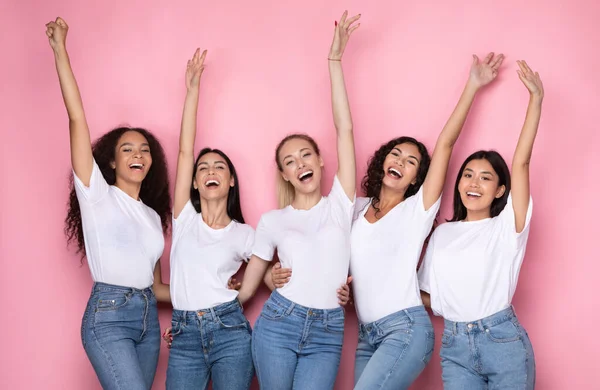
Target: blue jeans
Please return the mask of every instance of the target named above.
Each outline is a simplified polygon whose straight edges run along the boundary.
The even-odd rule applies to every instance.
[[[173,340],[169,355],[166,384],[167,389],[171,390],[180,389],[206,389],[212,377],[213,390],[246,390],[250,387],[254,372],[251,350],[251,328],[237,299],[208,309],[192,311],[173,310],[172,321],[172,332]]]
[[[83,346],[103,388],[107,390],[147,390],[151,388],[154,378],[158,361],[161,338],[155,297],[151,287],[142,290],[96,282],[93,286],[91,296],[82,320],[81,335]]]
[[[355,363],[355,389],[363,389],[367,390],[378,389],[407,389],[416,379],[430,361],[434,348],[434,330],[428,314],[423,306],[415,306],[389,315],[372,323],[364,324],[359,324],[359,340],[356,352]]]
[[[342,308],[326,310],[313,309],[296,304],[275,291],[265,303],[260,315],[256,322],[253,334],[252,351],[256,370],[261,390],[313,389],[318,390],[333,389],[340,361],[343,340],[345,315]]]
[[[517,319],[511,307],[480,320],[469,322],[459,322],[445,321],[441,352],[442,377],[445,390],[511,389],[534,390],[535,380],[535,363],[533,351],[528,335]]]

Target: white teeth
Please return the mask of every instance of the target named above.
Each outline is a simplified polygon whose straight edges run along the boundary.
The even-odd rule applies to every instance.
[[[303,173],[298,177],[301,180],[308,175],[313,173],[313,171],[307,171]]]
[[[397,169],[396,169],[392,167],[393,168],[389,168],[389,171],[392,172],[396,173],[401,179],[402,175]]]
[[[482,195],[478,193],[472,192],[467,192],[468,197],[469,196],[472,196],[481,197]]]
[[[143,165],[138,163],[133,163],[135,164],[132,164],[128,167],[133,168],[143,168]]]
[[[205,182],[206,187],[207,186],[213,184],[217,185],[217,187],[220,183],[216,180],[209,180]]]

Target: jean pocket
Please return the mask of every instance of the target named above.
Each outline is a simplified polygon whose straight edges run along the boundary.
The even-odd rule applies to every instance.
[[[441,344],[442,342],[442,347],[447,348],[451,347],[453,343],[454,339],[454,336],[452,332],[444,330],[443,334],[442,335],[442,339]]]
[[[521,334],[516,324],[509,320],[485,329],[485,331],[488,337],[492,342],[499,343],[505,343],[517,341],[521,339]]]
[[[96,304],[96,312],[105,311],[113,311],[118,309],[124,306],[129,302],[131,296],[128,292],[127,294],[121,293],[109,293],[101,295]]]
[[[264,305],[260,315],[265,318],[271,320],[279,320],[286,317],[286,311],[287,309],[272,302],[267,300]]]
[[[248,327],[248,322],[241,310],[238,310],[216,317],[219,324],[222,328],[232,329],[237,328]]]
[[[434,350],[435,336],[434,331],[432,330],[426,332],[426,350],[425,354],[422,359],[423,362],[426,366],[430,361]]]
[[[343,316],[341,317],[327,320],[325,323],[325,330],[330,333],[337,334],[344,334],[344,330],[345,320]]]

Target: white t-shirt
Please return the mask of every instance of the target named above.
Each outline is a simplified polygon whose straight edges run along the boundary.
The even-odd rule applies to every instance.
[[[426,211],[423,204],[423,186],[417,193],[401,202],[375,223],[369,223],[364,217],[371,203],[371,198],[359,198],[356,203],[355,219],[352,226],[351,241],[351,255],[350,270],[353,277],[352,285],[357,313],[360,322],[369,323],[401,310],[422,304],[416,270],[420,257],[424,241],[430,232],[435,218],[440,206],[440,198]]]
[[[429,242],[425,258],[418,274],[421,289],[431,294],[431,305],[434,313],[452,321],[467,322],[481,319],[498,312],[510,306],[516,288],[519,273],[525,253],[532,211],[532,201],[530,197],[525,226],[521,233],[516,232],[514,212],[511,194],[505,207],[497,217],[471,222],[456,222],[446,223],[436,228]]]
[[[108,185],[95,161],[88,188],[74,173],[74,185],[81,212],[87,261],[94,281],[116,285],[143,289],[152,285],[155,265],[163,253],[164,241],[160,217],[153,209],[128,195],[116,186]]]
[[[252,247],[254,240],[254,230],[248,225],[232,221],[223,229],[214,229],[208,226],[204,221],[201,214],[197,212],[189,200],[177,218],[173,220],[173,240],[170,259],[171,268],[170,285],[171,299],[174,308],[180,310],[196,310],[210,308],[231,301],[237,297],[238,292],[227,288],[228,281],[239,269],[243,261],[247,261],[251,256]]]
[[[257,228],[253,254],[266,261],[271,261],[276,248],[283,268],[292,268],[292,275],[290,280],[284,287],[277,289],[284,297],[298,304],[315,309],[330,309],[339,307],[336,290],[347,280],[350,254],[349,240],[354,202],[348,198],[336,176],[329,196],[321,198],[318,204],[308,210],[298,210],[290,206],[265,213],[261,218]]]

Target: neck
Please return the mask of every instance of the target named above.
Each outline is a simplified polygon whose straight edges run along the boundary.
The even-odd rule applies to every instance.
[[[489,218],[491,217],[490,210],[488,207],[487,209],[474,211],[475,210],[467,210],[467,215],[464,221],[469,222],[473,221],[477,221]]]
[[[387,187],[382,185],[379,196],[379,203],[378,207],[380,210],[389,209],[393,208],[405,199],[406,188],[401,191],[392,191]]]
[[[133,183],[122,180],[121,180],[117,177],[115,185],[117,187],[128,195],[132,198],[136,200],[139,200],[139,195],[141,188],[141,183]]]
[[[207,200],[200,197],[200,202],[202,213],[202,219],[209,227],[217,229],[226,227],[231,221],[227,213],[227,198],[212,200]]]
[[[308,210],[318,204],[322,197],[321,191],[319,186],[316,190],[311,193],[307,194],[296,191],[295,194],[294,200],[291,205],[295,209],[304,210]]]

